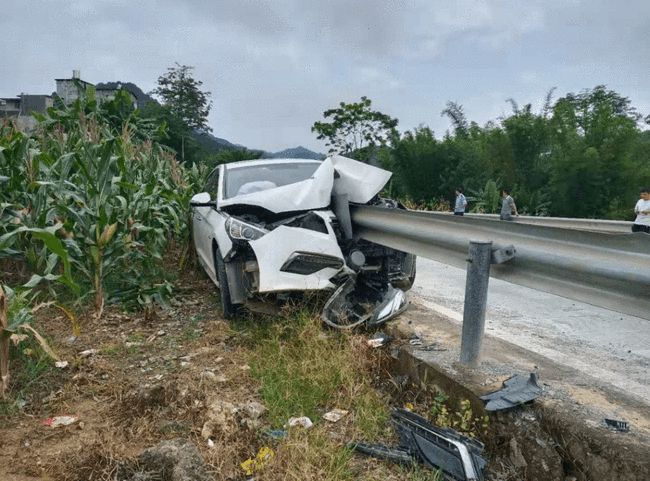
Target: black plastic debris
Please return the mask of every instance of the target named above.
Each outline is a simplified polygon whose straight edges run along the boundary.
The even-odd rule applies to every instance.
[[[350,447],[363,454],[377,458],[387,460],[401,464],[409,465],[415,463],[416,461],[413,457],[408,449],[400,447],[391,447],[380,444],[356,443],[350,445]]]
[[[606,418],[604,420],[607,426],[612,428],[620,432],[629,432],[629,423],[625,421]]]
[[[361,453],[375,457],[403,464],[421,463],[430,468],[442,470],[446,479],[461,481],[484,481],[483,473],[486,463],[482,456],[484,445],[480,442],[462,435],[452,429],[435,427],[424,418],[405,409],[394,409],[392,413],[392,420],[396,431],[400,439],[400,445],[393,447],[377,444],[355,443],[349,446]]]
[[[528,377],[517,374],[503,382],[503,388],[497,391],[481,396],[482,400],[487,401],[485,408],[488,411],[497,411],[510,409],[531,401],[542,395],[542,389],[538,384],[538,377],[536,373],[531,373]]]

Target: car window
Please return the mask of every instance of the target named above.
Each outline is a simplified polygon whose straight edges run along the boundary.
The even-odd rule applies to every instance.
[[[217,198],[219,179],[219,168],[217,168],[209,175],[206,181],[204,192],[208,192],[210,195],[212,200],[216,200]]]
[[[266,164],[244,167],[228,168],[225,172],[224,184],[225,190],[224,195],[224,199],[270,189],[306,180],[310,178],[321,164],[318,162],[294,162],[290,163]]]

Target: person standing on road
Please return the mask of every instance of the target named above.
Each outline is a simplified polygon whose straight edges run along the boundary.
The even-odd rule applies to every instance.
[[[456,197],[455,200],[454,215],[463,216],[467,206],[467,201],[465,196],[464,196],[462,188],[459,187],[455,189],[455,193]]]
[[[500,219],[510,221],[512,220],[512,214],[514,213],[515,217],[519,215],[514,201],[510,194],[510,189],[502,189],[502,205],[500,215]]]
[[[632,226],[632,232],[644,232],[650,234],[650,188],[643,188],[640,192],[640,198],[635,206],[634,211],[637,216]]]

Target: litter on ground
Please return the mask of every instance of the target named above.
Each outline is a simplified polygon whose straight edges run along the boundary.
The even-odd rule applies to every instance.
[[[275,452],[271,448],[267,447],[262,447],[258,452],[255,458],[250,458],[244,461],[240,465],[244,471],[247,476],[250,476],[261,470],[266,465],[275,457]]]
[[[288,421],[288,427],[294,427],[298,426],[307,429],[311,428],[313,425],[313,423],[310,418],[306,416],[301,416],[303,417],[291,417]]]
[[[72,424],[78,421],[78,417],[71,415],[64,415],[58,416],[48,418],[42,421],[42,424],[46,426],[54,427],[67,426]]]
[[[346,415],[348,414],[348,411],[340,409],[333,409],[333,410],[326,413],[323,416],[324,419],[330,422],[335,423],[337,422]]]
[[[381,347],[386,345],[391,341],[391,337],[382,332],[378,332],[371,338],[367,340],[367,345],[372,348],[376,348]]]

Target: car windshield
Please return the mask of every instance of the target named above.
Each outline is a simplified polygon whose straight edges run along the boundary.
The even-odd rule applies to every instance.
[[[306,180],[310,178],[321,164],[318,162],[293,162],[291,163],[276,163],[262,164],[253,166],[229,168],[225,169],[224,186],[225,188],[223,198],[225,199],[270,189]]]

